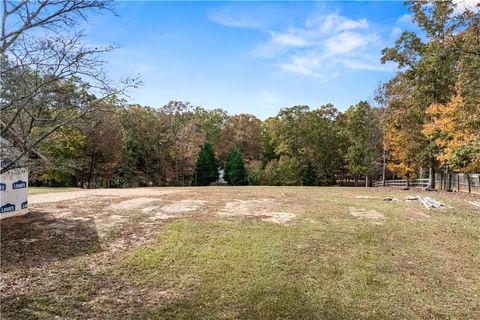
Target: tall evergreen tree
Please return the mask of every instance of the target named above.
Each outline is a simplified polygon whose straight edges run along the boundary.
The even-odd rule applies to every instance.
[[[247,174],[244,161],[242,153],[238,148],[234,148],[228,156],[225,168],[225,174],[224,179],[230,184],[234,186],[239,185],[248,185]]]
[[[316,171],[315,167],[311,161],[309,161],[306,168],[304,172],[303,179],[303,185],[306,186],[314,186],[316,183],[317,178],[316,175]]]
[[[213,149],[212,145],[209,143],[205,143],[202,147],[199,153],[196,163],[196,185],[202,185],[200,186],[208,185],[218,179],[218,174],[217,163]]]

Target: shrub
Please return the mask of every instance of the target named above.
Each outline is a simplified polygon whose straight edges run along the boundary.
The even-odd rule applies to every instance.
[[[269,185],[287,185],[285,186],[301,185],[301,167],[299,162],[296,158],[292,157],[281,157],[280,160],[273,160],[269,162],[265,168],[263,183]]]

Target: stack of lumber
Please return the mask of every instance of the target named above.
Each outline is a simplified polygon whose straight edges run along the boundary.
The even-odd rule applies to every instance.
[[[429,197],[425,197],[423,198],[419,196],[417,196],[419,201],[428,209],[435,208],[445,208],[445,206],[439,202]]]

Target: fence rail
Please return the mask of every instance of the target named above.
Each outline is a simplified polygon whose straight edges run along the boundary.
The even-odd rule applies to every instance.
[[[450,189],[457,192],[463,192],[476,193],[480,194],[480,174],[445,174],[441,173],[435,175],[435,189],[443,190]],[[374,187],[388,186],[401,187],[427,187],[429,183],[429,179],[400,179],[396,180],[377,181],[373,183]]]
[[[386,180],[385,182],[385,186],[394,186],[405,187],[409,186],[426,187],[428,186],[428,179],[412,179],[407,181],[406,179],[400,179],[398,180]],[[373,184],[376,187],[383,186],[383,181],[378,181]]]

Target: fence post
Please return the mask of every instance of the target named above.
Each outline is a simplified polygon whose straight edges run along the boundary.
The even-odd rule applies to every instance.
[[[386,178],[386,159],[385,150],[383,153],[383,160],[382,177],[382,186],[385,187],[386,183],[385,184]]]
[[[468,192],[471,193],[471,187],[470,178],[469,174],[466,174],[468,188]]]
[[[460,190],[460,183],[459,174],[456,174],[457,186],[457,192],[461,191]]]
[[[451,173],[448,173],[448,190],[452,191],[452,177]]]

